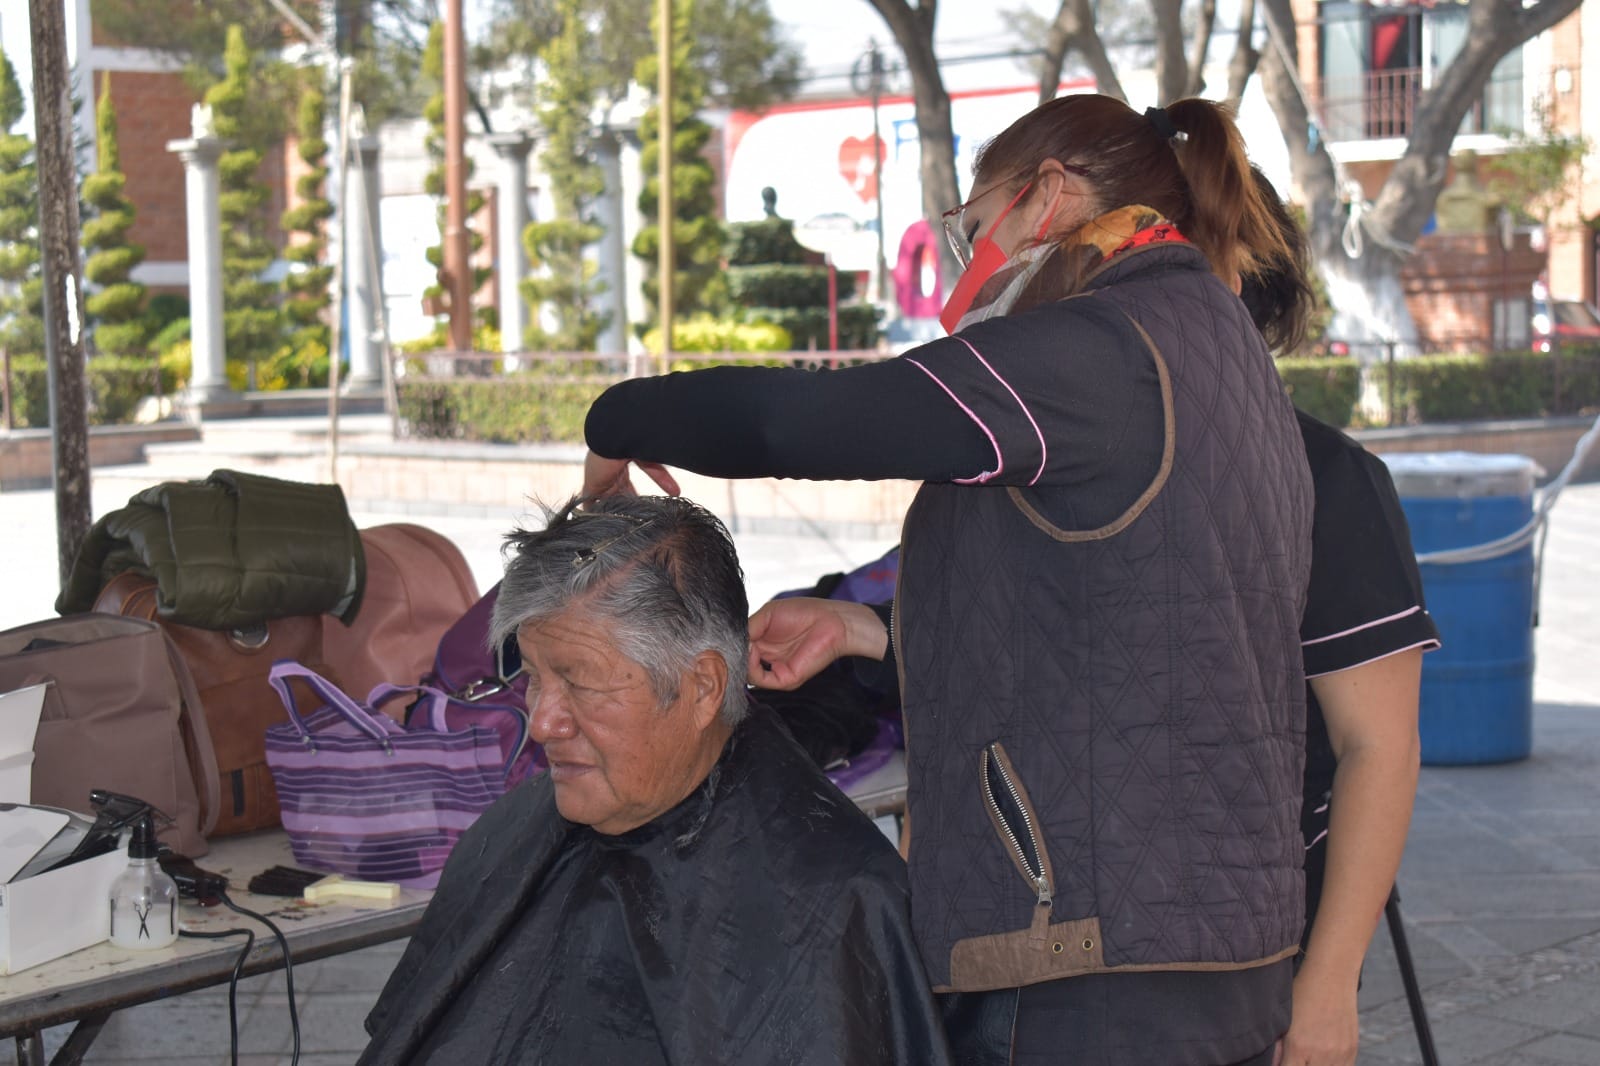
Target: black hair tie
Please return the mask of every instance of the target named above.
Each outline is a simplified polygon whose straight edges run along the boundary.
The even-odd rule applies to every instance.
[[[1143,113],[1164,140],[1170,141],[1177,137],[1179,133],[1165,108],[1159,107],[1149,107]]]

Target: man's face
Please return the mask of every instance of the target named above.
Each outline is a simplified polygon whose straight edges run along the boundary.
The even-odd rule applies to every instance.
[[[721,691],[707,713],[708,694],[691,669],[680,681],[678,698],[665,707],[659,706],[645,669],[622,654],[611,640],[606,622],[577,605],[542,623],[526,623],[518,630],[518,641],[529,680],[527,696],[532,739],[544,746],[560,814],[610,836],[641,826],[675,806],[703,780],[721,749],[725,736],[716,713]]]

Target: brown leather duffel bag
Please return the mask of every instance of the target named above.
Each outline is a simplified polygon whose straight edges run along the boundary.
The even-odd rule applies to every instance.
[[[222,836],[280,825],[278,797],[265,760],[265,732],[267,727],[287,720],[282,704],[266,679],[275,660],[293,659],[326,676],[338,676],[323,660],[323,630],[326,619],[321,615],[290,616],[227,631],[198,628],[165,621],[157,616],[157,582],[130,571],[118,575],[101,588],[93,610],[155,621],[171,638],[192,674],[204,712],[220,778],[221,804],[212,836]]]

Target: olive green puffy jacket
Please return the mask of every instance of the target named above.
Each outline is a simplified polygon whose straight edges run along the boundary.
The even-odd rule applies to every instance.
[[[56,607],[62,615],[90,610],[106,581],[129,569],[156,579],[159,616],[164,620],[210,629],[230,629],[289,615],[331,613],[348,622],[359,606],[365,575],[361,542],[338,485],[300,483],[219,469],[203,481],[167,482],[139,492],[126,506],[97,520],[84,541]]]

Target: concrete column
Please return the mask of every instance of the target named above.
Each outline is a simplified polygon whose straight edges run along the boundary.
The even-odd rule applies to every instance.
[[[167,150],[179,155],[185,165],[188,263],[192,365],[187,397],[191,404],[204,404],[236,397],[226,378],[223,321],[222,256],[218,161],[226,145],[213,135],[209,108],[197,104],[192,116],[194,137],[168,142]]]
[[[627,351],[629,311],[627,297],[627,252],[622,163],[623,133],[609,129],[596,137],[595,145],[605,187],[597,205],[598,222],[605,230],[598,247],[598,274],[607,286],[602,299],[610,316],[609,324],[597,339],[598,351],[608,354],[621,354]]]
[[[383,296],[381,287],[382,247],[379,214],[380,195],[378,138],[367,133],[364,121],[352,120],[353,171],[346,182],[349,201],[343,214],[343,242],[345,254],[346,314],[350,372],[342,388],[351,391],[375,391],[382,388],[382,340],[379,324]]]
[[[501,160],[497,204],[496,265],[502,352],[524,351],[529,314],[521,290],[521,283],[528,273],[528,258],[521,238],[529,223],[528,196],[528,158],[535,141],[526,131],[490,135],[487,139]]]
[[[620,156],[620,210],[622,218],[621,237],[624,250],[621,281],[623,289],[622,301],[626,311],[626,321],[635,323],[649,321],[650,313],[644,297],[645,262],[640,258],[625,251],[632,248],[646,221],[638,207],[645,180],[641,160],[641,144],[635,128],[618,129]],[[641,354],[645,351],[642,342],[630,328],[626,333],[626,343],[631,354]]]

